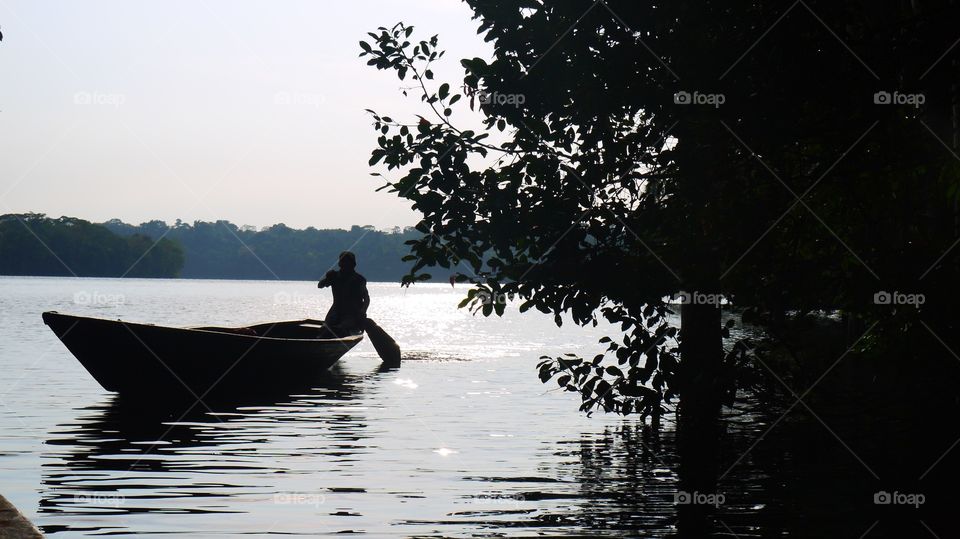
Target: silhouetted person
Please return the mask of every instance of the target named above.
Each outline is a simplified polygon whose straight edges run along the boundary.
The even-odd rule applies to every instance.
[[[318,284],[319,288],[331,286],[333,295],[333,303],[325,318],[326,325],[338,336],[342,336],[363,330],[366,318],[366,313],[370,300],[366,285],[366,279],[355,271],[356,263],[356,256],[351,251],[344,251],[339,256],[339,270],[330,270]]]

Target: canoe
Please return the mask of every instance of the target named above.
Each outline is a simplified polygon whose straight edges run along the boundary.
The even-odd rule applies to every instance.
[[[236,392],[257,392],[277,389],[293,381],[301,382],[320,376],[362,339],[362,333],[334,338],[324,327],[322,322],[313,320],[286,321],[260,324],[242,328],[210,327],[177,328],[46,312],[42,316],[44,322],[105,390],[131,396],[176,396],[200,399],[211,393]]]

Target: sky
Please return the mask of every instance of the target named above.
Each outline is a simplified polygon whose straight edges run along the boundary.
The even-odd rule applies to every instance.
[[[407,202],[385,191],[374,192],[383,183],[366,164],[377,140],[366,108],[400,119],[422,111],[418,96],[402,97],[396,75],[366,66],[357,43],[370,31],[402,21],[417,27],[416,39],[438,34],[447,56],[434,68],[436,80],[463,81],[459,58],[491,56],[492,47],[476,34],[477,24],[466,5],[456,0],[251,1],[247,0],[90,0],[0,0],[0,74],[0,214],[33,212],[77,217],[97,222],[118,218],[126,222],[227,219],[239,225],[266,226],[281,222],[293,227],[346,228],[356,224],[387,228],[416,224],[417,217]]]

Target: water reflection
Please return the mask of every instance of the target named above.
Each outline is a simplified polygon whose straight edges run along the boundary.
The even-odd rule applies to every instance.
[[[114,398],[79,410],[77,419],[60,425],[48,436],[44,460],[39,522],[48,534],[142,535],[160,533],[190,537],[281,534],[306,537],[343,532],[405,537],[535,536],[744,537],[859,537],[876,522],[882,521],[867,537],[880,537],[895,529],[890,506],[873,506],[873,493],[882,488],[858,458],[885,479],[921,444],[891,437],[889,428],[861,424],[865,414],[848,414],[818,405],[819,419],[797,408],[782,418],[783,407],[744,402],[727,415],[717,440],[705,441],[704,449],[720,459],[716,477],[682,477],[686,455],[679,453],[676,428],[668,416],[660,429],[617,418],[569,419],[569,414],[529,415],[530,405],[544,400],[540,393],[509,392],[497,379],[496,370],[464,373],[460,365],[425,361],[382,372],[340,373],[313,388],[289,395],[244,397],[241,402],[207,402],[213,410],[158,409]],[[678,503],[680,496],[700,484],[714,485],[723,499],[714,504]],[[923,455],[918,476],[938,455]],[[931,445],[941,452],[951,440]],[[915,515],[904,522],[917,527]]]
[[[76,421],[58,426],[48,439],[42,481],[41,520],[46,533],[69,531],[129,532],[140,513],[173,513],[185,515],[243,513],[246,505],[270,503],[281,513],[285,506],[318,506],[332,490],[300,480],[315,471],[311,466],[348,467],[353,458],[367,449],[366,421],[362,407],[352,405],[359,395],[360,377],[334,372],[320,380],[311,382],[312,387],[297,393],[247,395],[230,400],[204,400],[203,405],[149,403],[112,396],[102,403],[80,408]],[[103,518],[122,516],[105,525]],[[138,533],[149,531],[140,525]]]
[[[665,537],[675,523],[676,507],[674,503],[678,480],[675,470],[679,459],[673,448],[675,433],[671,428],[663,430],[632,422],[626,422],[616,427],[606,428],[596,436],[583,436],[580,440],[559,444],[558,459],[568,455],[573,458],[568,473],[578,485],[576,512],[565,517],[588,529],[603,530],[613,535],[642,530],[651,537]]]
[[[411,460],[409,454],[394,455],[396,463],[384,463],[406,481],[394,483],[388,478],[367,477],[377,486],[369,491],[354,479],[372,474],[363,466],[371,460],[382,431],[367,418],[369,400],[359,396],[384,386],[411,389],[400,374],[389,370],[360,376],[337,373],[316,387],[296,394],[247,396],[236,402],[206,402],[208,408],[157,407],[115,398],[81,409],[76,421],[58,426],[47,441],[40,507],[41,522],[46,533],[83,532],[119,534],[178,533],[188,536],[276,533],[310,536],[320,532],[361,531],[375,522],[378,530],[393,528],[399,536],[497,534],[518,537],[543,534],[566,535],[592,530],[591,534],[616,536],[641,531],[648,537],[693,537],[683,529],[722,531],[729,525],[744,533],[750,526],[737,526],[737,515],[757,513],[755,503],[693,511],[678,511],[681,456],[676,453],[676,434],[670,424],[662,430],[629,421],[578,434],[557,432],[543,439],[532,463],[505,462],[499,474],[477,474],[459,452],[438,456],[448,458],[449,476],[439,475],[445,465]],[[408,511],[428,518],[402,518],[389,522],[369,513],[379,506],[397,516],[398,504],[408,504]],[[743,447],[756,432],[727,432],[727,443]],[[737,482],[762,478],[751,463],[737,472]],[[449,490],[449,500],[436,492],[434,482]],[[430,478],[430,487],[414,483]]]
[[[591,536],[631,536],[657,538],[746,537],[862,537],[921,536],[924,507],[917,510],[874,505],[874,494],[881,489],[870,471],[835,434],[844,438],[874,471],[887,478],[894,469],[903,467],[902,458],[884,459],[882,453],[906,454],[903,440],[890,439],[888,430],[865,429],[855,417],[826,416],[836,430],[828,429],[812,414],[794,411],[784,416],[781,408],[764,409],[752,401],[726,414],[718,440],[703,440],[705,453],[719,459],[720,474],[690,475],[714,468],[696,462],[684,472],[688,459],[701,459],[704,454],[681,454],[673,425],[658,429],[628,421],[598,432],[585,432],[577,439],[549,443],[550,451],[541,459],[537,475],[495,476],[463,476],[464,481],[484,481],[495,498],[516,500],[514,504],[483,512],[450,514],[451,519],[430,521],[436,527],[468,526],[512,536],[580,534],[589,529]],[[708,484],[709,491],[694,490]]]

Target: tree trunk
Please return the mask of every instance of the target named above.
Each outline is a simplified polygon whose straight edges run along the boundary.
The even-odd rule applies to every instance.
[[[720,308],[716,305],[694,303],[681,306],[681,360],[684,374],[678,422],[678,435],[680,462],[680,495],[693,502],[704,501],[703,495],[716,494],[719,450],[719,415],[721,403],[720,372],[722,357],[722,334]],[[716,507],[703,503],[685,503],[678,497],[679,530],[681,537],[706,537],[711,531],[710,515]]]

